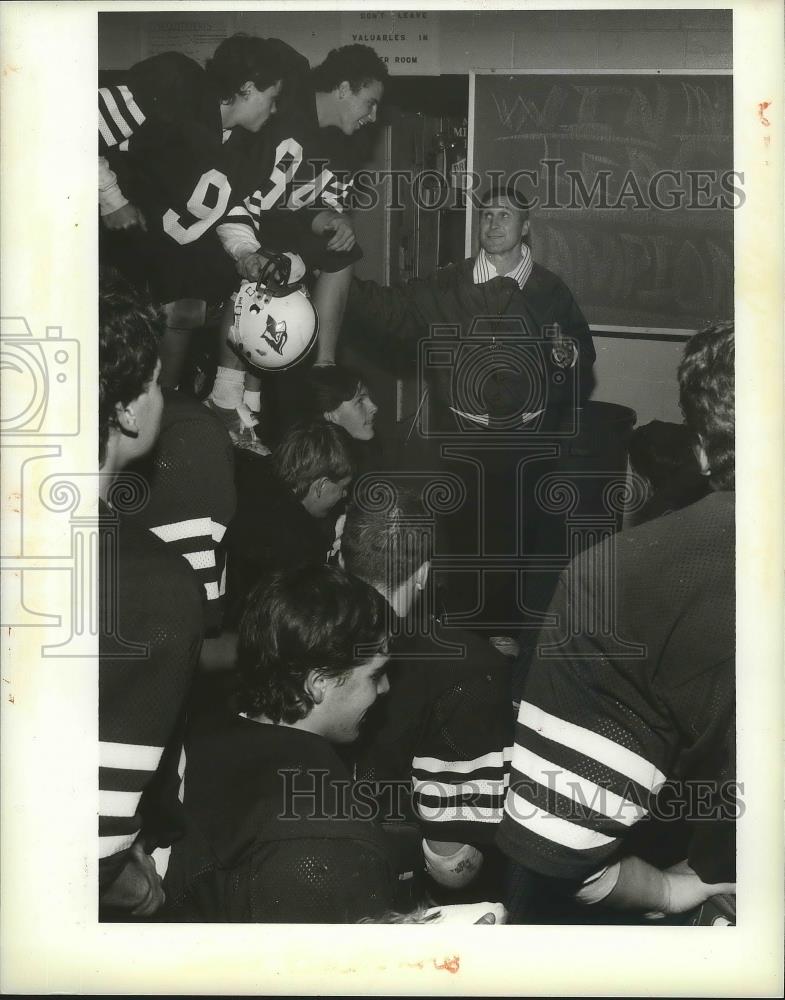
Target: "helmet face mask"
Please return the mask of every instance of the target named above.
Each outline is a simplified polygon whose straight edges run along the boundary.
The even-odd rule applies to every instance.
[[[289,285],[275,284],[267,271],[261,282],[243,281],[235,299],[235,319],[229,335],[230,345],[244,362],[263,370],[286,370],[302,360],[317,340],[318,318],[307,292],[299,280]],[[288,277],[289,268],[296,270],[298,262],[302,270],[298,277],[302,277],[305,269],[297,256],[281,268],[281,261],[272,262],[277,274]]]

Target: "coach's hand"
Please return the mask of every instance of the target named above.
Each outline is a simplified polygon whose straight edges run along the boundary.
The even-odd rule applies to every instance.
[[[100,902],[102,906],[127,911],[133,916],[146,917],[153,915],[164,903],[165,897],[161,879],[157,872],[152,858],[143,851],[142,845],[138,842],[131,847],[126,864],[116,879],[101,896]]]
[[[137,227],[145,231],[147,230],[146,222],[143,213],[131,203],[127,204],[112,212],[102,216],[103,223],[109,230],[123,230]]]
[[[312,231],[317,235],[333,234],[326,246],[327,250],[333,252],[345,252],[351,250],[356,242],[356,238],[351,220],[345,214],[330,210],[323,210],[312,220]]]

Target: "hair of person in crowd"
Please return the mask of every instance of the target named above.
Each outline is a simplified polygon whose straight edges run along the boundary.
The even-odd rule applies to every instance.
[[[467,925],[487,925],[502,924],[506,922],[507,914],[503,904],[494,902],[483,903],[434,905],[424,902],[408,912],[389,910],[379,916],[362,918],[356,923],[424,924],[459,923]]]
[[[119,273],[113,269],[101,268],[99,278],[99,464],[103,464],[111,428],[118,426],[118,406],[125,407],[141,395],[154,376],[159,354],[159,341],[165,326],[165,318],[162,311],[145,301]]]
[[[731,322],[712,326],[695,334],[687,343],[678,371],[680,405],[688,426],[698,437],[705,456],[711,485],[716,490],[735,490],[735,349],[734,326]]]
[[[418,493],[412,489],[396,486],[393,478],[381,477],[372,481],[364,476],[362,489],[357,492],[348,507],[341,537],[341,556],[346,570],[375,586],[390,596],[416,573],[430,558],[433,545],[433,530],[432,521]],[[377,501],[389,493],[391,504],[382,504]]]
[[[315,420],[298,424],[289,429],[272,453],[271,460],[274,473],[294,494],[298,499],[302,499],[316,480],[324,478],[334,483],[354,475],[355,471],[351,450],[351,438],[343,429],[323,420]]]
[[[244,84],[250,81],[261,91],[269,88],[282,79],[285,87],[289,76],[294,70],[290,56],[293,50],[277,39],[270,39],[239,33],[226,39],[218,45],[212,57],[206,61],[206,71],[213,87],[223,102],[228,102],[238,93]]]
[[[361,374],[352,368],[339,365],[315,367],[308,373],[305,384],[308,403],[314,418],[321,417],[344,428],[352,438],[367,440],[374,436],[374,418],[378,408],[371,398]]]
[[[632,469],[647,480],[655,491],[667,484],[683,471],[693,470],[698,474],[699,468],[695,455],[696,436],[686,425],[656,420],[634,429],[629,444],[629,456]]]
[[[315,91],[323,93],[329,92],[340,86],[342,82],[347,81],[353,93],[357,93],[365,86],[375,81],[383,83],[387,80],[389,73],[387,66],[372,47],[360,44],[351,44],[330,51],[322,63],[312,70],[312,79]]]
[[[318,566],[277,573],[256,587],[247,600],[239,631],[238,662],[240,676],[239,709],[252,716],[262,714],[272,722],[293,723],[308,716],[314,703],[305,683],[311,671],[332,678],[342,678],[371,659],[369,648],[382,648],[388,632],[389,608],[383,598],[368,584],[334,567]]]

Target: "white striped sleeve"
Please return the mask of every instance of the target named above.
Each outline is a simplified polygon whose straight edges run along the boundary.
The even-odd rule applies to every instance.
[[[640,752],[587,726],[565,719],[530,702],[521,702],[511,765],[510,787],[507,793],[499,842],[505,852],[523,864],[552,875],[581,878],[607,865],[632,826],[647,816],[649,803],[668,778],[655,764]]]
[[[170,546],[184,558],[196,573],[204,591],[208,615],[207,622],[209,627],[218,627],[221,620],[220,600],[223,592],[221,585],[224,569],[223,554],[219,544],[226,531],[225,526],[212,520],[211,516],[203,516],[159,525],[149,529],[159,538]]]
[[[427,836],[438,839],[438,828],[450,824],[497,824],[501,819],[505,795],[509,781],[508,767],[509,751],[497,750],[469,760],[444,760],[431,756],[415,756],[412,761],[413,799],[418,816],[429,828]]]
[[[139,127],[144,124],[146,118],[128,87],[124,85],[99,88],[99,136],[106,148],[122,147]]]
[[[141,826],[138,808],[143,792],[159,765],[163,751],[161,746],[104,741],[99,742],[99,858],[107,859],[130,848],[138,836]]]

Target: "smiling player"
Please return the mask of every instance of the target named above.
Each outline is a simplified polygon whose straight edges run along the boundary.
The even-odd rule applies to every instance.
[[[276,110],[276,103],[302,57],[280,41],[236,34],[220,44],[204,69],[181,53],[167,52],[142,61],[99,88],[99,204],[102,223],[102,254],[138,284],[148,283],[155,299],[165,305],[167,325],[161,347],[162,384],[177,387],[191,332],[204,324],[207,302],[219,302],[232,291],[234,272],[211,231],[232,203],[251,189],[247,170],[256,136]]]
[[[360,45],[348,45],[330,52],[324,62],[312,71],[309,84],[292,96],[266,131],[256,190],[230,210],[217,231],[223,246],[236,263],[239,274],[247,280],[258,281],[268,260],[264,250],[293,251],[300,255],[309,271],[319,273],[312,297],[319,317],[318,364],[333,364],[354,262],[362,256],[347,211],[354,165],[349,137],[376,119],[388,68],[371,47]],[[221,357],[209,405],[223,418],[236,445],[254,448],[254,415],[260,404],[259,382],[250,377],[222,334]],[[231,323],[231,310],[226,310],[226,324]]]
[[[356,739],[369,708],[390,689],[386,673],[386,604],[373,588],[332,568],[310,567],[274,576],[251,595],[241,626],[239,661],[241,675],[240,716],[228,714],[219,727],[195,736],[189,747],[189,767],[184,806],[190,823],[186,837],[175,845],[165,883],[171,919],[179,921],[301,922],[347,922],[379,914],[389,907],[394,887],[392,856],[381,827],[352,806],[350,774],[336,749]]]

